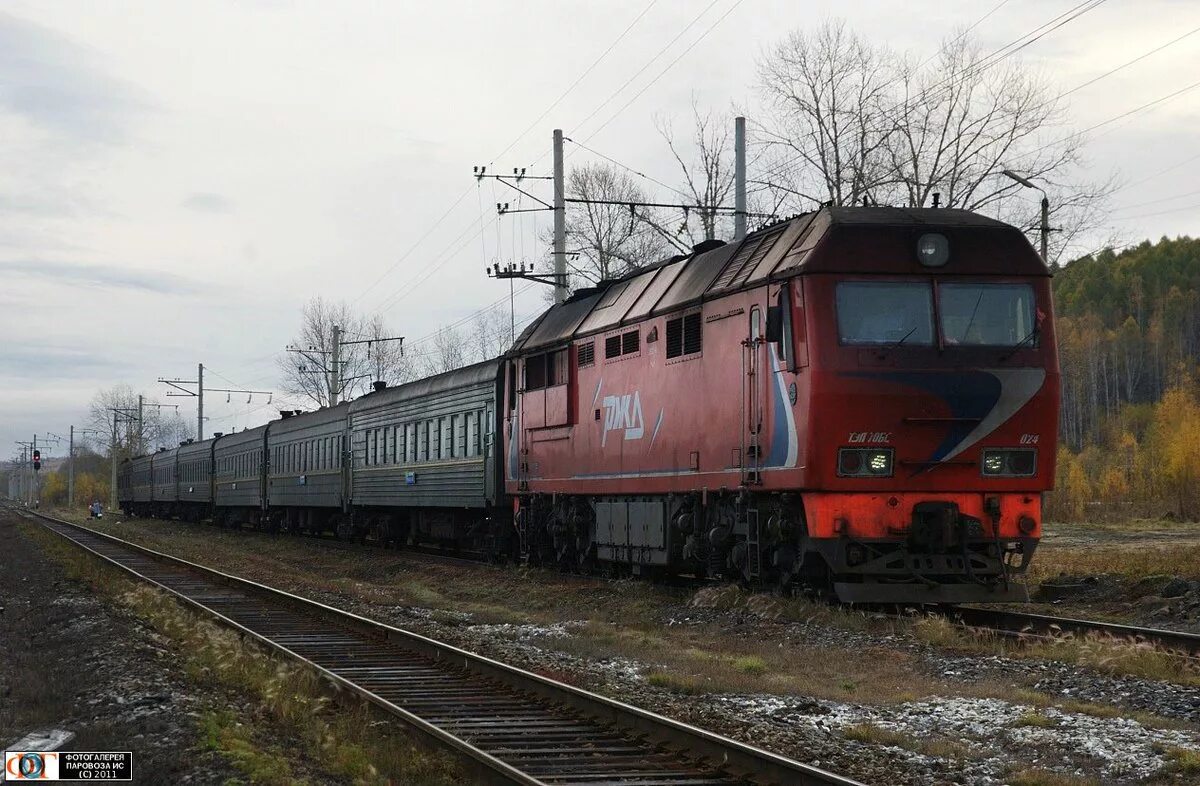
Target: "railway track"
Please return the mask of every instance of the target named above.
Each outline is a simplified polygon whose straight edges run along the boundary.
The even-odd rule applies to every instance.
[[[157,552],[83,526],[30,511],[24,511],[60,537],[144,581],[155,584],[185,602],[289,658],[300,661],[334,683],[379,706],[433,745],[448,748],[470,763],[485,783],[627,786],[734,786],[738,784],[794,784],[798,786],[862,786],[855,781],[490,659],[414,633],[363,618],[295,595]]]
[[[1192,658],[1200,659],[1200,634],[1090,620],[1085,620],[1009,610],[974,606],[953,606],[944,611],[950,618],[972,628],[981,628],[1004,635],[1048,638],[1065,635],[1101,636],[1154,646]]]

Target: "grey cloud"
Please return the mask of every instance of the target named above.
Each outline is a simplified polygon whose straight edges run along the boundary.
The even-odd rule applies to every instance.
[[[0,82],[0,107],[19,114],[40,125],[76,139],[108,143],[121,142],[131,113],[148,108],[148,103],[133,86],[105,74],[102,65],[92,52],[53,31],[9,14],[0,13],[0,72],[5,76]]]
[[[195,192],[186,197],[182,202],[183,207],[200,212],[215,213],[231,213],[234,208],[233,202],[220,194],[201,192]]]
[[[200,283],[186,278],[167,273],[104,265],[81,265],[39,260],[23,260],[19,261],[0,261],[0,274],[9,273],[80,286],[102,286],[165,294],[186,295],[199,293],[205,289]]]
[[[6,379],[35,377],[41,380],[60,379],[87,379],[99,373],[109,375],[122,372],[132,367],[126,362],[115,358],[110,354],[92,352],[82,349],[48,345],[26,346],[19,342],[9,342],[0,347],[0,368],[5,368]]]

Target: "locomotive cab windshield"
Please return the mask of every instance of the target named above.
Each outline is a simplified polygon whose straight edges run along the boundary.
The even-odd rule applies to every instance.
[[[1012,348],[1036,344],[1037,309],[1031,284],[990,281],[951,281],[936,279],[920,281],[879,281],[843,280],[836,285],[836,306],[839,341],[844,345],[877,346],[966,346]]]

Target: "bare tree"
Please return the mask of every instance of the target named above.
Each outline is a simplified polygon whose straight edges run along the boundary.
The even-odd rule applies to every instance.
[[[515,331],[512,316],[507,308],[495,307],[479,313],[471,326],[471,347],[475,353],[475,360],[482,361],[498,357],[510,348],[515,338]]]
[[[684,191],[699,207],[699,225],[694,228],[689,224],[688,231],[692,245],[703,240],[732,236],[732,215],[719,216],[716,208],[727,205],[732,199],[735,186],[733,152],[730,137],[730,130],[734,122],[732,115],[726,112],[702,111],[693,95],[692,107],[693,121],[691,138],[685,143],[677,141],[670,118],[661,117],[656,120],[656,125],[683,175]],[[691,150],[685,149],[685,144],[691,144]]]
[[[156,398],[143,396],[139,419],[139,396],[128,384],[119,384],[112,387],[98,391],[89,404],[88,427],[96,433],[90,436],[90,441],[98,451],[106,455],[112,451],[114,425],[114,409],[118,410],[115,436],[117,452],[125,455],[150,452],[159,447],[172,447],[195,436],[195,425],[192,419],[183,416],[173,407],[151,406],[160,403]]]
[[[570,171],[567,188],[569,198],[595,200],[592,204],[568,204],[566,228],[568,250],[577,255],[569,264],[569,275],[577,287],[582,282],[592,283],[621,276],[627,272],[658,261],[667,256],[671,247],[687,251],[687,246],[676,240],[651,211],[630,204],[649,201],[640,187],[628,176],[609,165],[589,164]]]
[[[961,35],[943,42],[930,68],[922,68],[907,60],[897,62],[898,103],[889,114],[894,131],[888,145],[898,193],[891,194],[892,202],[915,207],[929,206],[936,192],[942,206],[988,213],[1032,231],[1040,227],[1038,200],[1001,172],[1008,167],[1043,186],[1050,200],[1052,222],[1057,230],[1051,258],[1056,258],[1081,232],[1099,225],[1107,213],[1104,203],[1116,184],[1111,178],[1093,183],[1077,178],[1084,167],[1084,137],[1067,133],[1067,104],[1046,80],[1014,60],[994,65],[971,37]],[[1047,143],[1048,133],[1060,137]]]
[[[291,343],[291,350],[280,357],[278,363],[282,378],[281,388],[287,393],[323,408],[331,403],[335,389],[333,370],[333,327],[340,327],[345,341],[368,341],[340,347],[336,391],[339,399],[351,398],[367,389],[372,381],[402,382],[415,377],[416,370],[399,349],[398,343],[376,341],[389,335],[386,325],[379,316],[368,319],[353,313],[345,302],[332,303],[317,295],[302,308],[300,333]]]
[[[459,368],[469,363],[469,356],[463,337],[455,327],[449,326],[442,328],[430,338],[430,344],[424,353],[424,370],[427,375],[434,375]]]
[[[985,212],[1035,233],[1039,224],[1039,202],[1001,172],[1010,168],[1044,188],[1050,200],[1054,229],[1051,258],[1059,257],[1080,235],[1101,226],[1115,182],[1110,178],[1091,183],[1082,177],[1084,137],[1067,132],[1066,105],[1052,85],[1018,61],[993,59],[965,32],[943,41],[936,56],[920,63],[867,43],[840,22],[828,22],[811,35],[793,33],[759,61],[759,83],[768,114],[754,130],[774,161],[757,185],[783,196],[784,204],[806,210],[823,201],[837,205],[868,203],[928,207],[938,193],[940,206]]]
[[[765,103],[766,117],[754,127],[760,143],[768,148],[773,162],[762,181],[780,186],[803,200],[800,206],[811,208],[813,203],[858,204],[891,180],[887,147],[892,130],[884,119],[891,104],[892,56],[884,49],[875,47],[848,29],[843,21],[824,22],[812,35],[794,31],[759,60],[759,88]]]

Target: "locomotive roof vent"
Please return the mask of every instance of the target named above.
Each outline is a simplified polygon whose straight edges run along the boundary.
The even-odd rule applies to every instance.
[[[924,233],[917,239],[917,258],[924,267],[943,267],[948,262],[950,253],[949,242],[945,235],[937,233]]]
[[[286,419],[290,418],[293,414],[291,410],[281,410],[280,413],[282,419]]]
[[[224,436],[224,432],[219,432],[219,431],[213,433],[213,438],[219,438],[223,436]]]
[[[707,239],[693,246],[693,252],[696,254],[704,253],[724,246],[726,243],[723,241],[715,239]]]
[[[372,383],[372,385],[374,392],[379,392],[387,388],[387,382],[383,380],[377,380]]]

